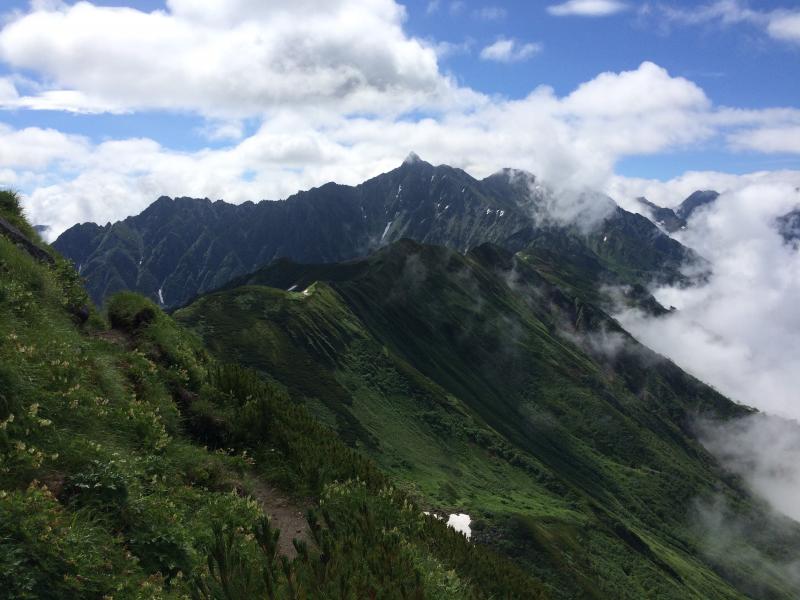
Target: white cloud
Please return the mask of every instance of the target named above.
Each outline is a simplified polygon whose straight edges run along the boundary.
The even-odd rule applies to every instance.
[[[236,141],[241,139],[244,135],[244,123],[240,120],[215,120],[205,124],[198,132],[207,139],[213,141]]]
[[[599,17],[612,15],[629,9],[627,3],[616,0],[569,0],[560,4],[547,6],[547,10],[551,15],[558,16],[570,16]]]
[[[492,44],[485,47],[481,50],[480,57],[484,60],[507,63],[518,62],[526,60],[541,52],[542,48],[541,44],[537,43],[522,43],[513,39],[501,38]]]
[[[470,53],[474,44],[474,39],[469,38],[464,41],[457,43],[444,41],[436,42],[433,46],[438,57],[441,59],[456,55],[462,55]]]
[[[593,139],[602,139],[606,150],[618,155],[630,154],[633,150],[631,144],[636,146],[635,152],[653,152],[657,148],[676,146],[698,140],[708,139],[714,132],[709,120],[711,104],[701,88],[685,78],[670,76],[666,70],[652,63],[644,62],[638,69],[617,73],[604,73],[579,87],[564,99],[562,109],[576,119],[580,119],[584,134]]]
[[[781,416],[800,418],[800,405],[796,393],[800,386],[800,320],[796,300],[800,295],[800,252],[783,241],[775,226],[775,219],[800,206],[800,171],[786,171],[736,176],[711,173],[696,173],[666,183],[635,181],[616,182],[615,189],[619,194],[626,185],[628,198],[643,195],[654,201],[673,206],[696,189],[716,189],[723,193],[714,204],[693,216],[688,228],[675,237],[711,261],[713,273],[707,285],[683,289],[667,287],[655,289],[655,295],[663,304],[678,307],[678,311],[662,319],[652,319],[629,310],[619,315],[620,322],[643,342],[735,400]]]
[[[439,71],[433,48],[403,33],[404,9],[392,0],[301,0],[290,3],[267,3],[250,0],[208,3],[170,0],[167,11],[145,12],[128,8],[100,7],[84,1],[73,5],[37,6],[6,24],[0,32],[0,58],[14,68],[30,70],[52,84],[46,93],[25,101],[27,106],[56,104],[60,109],[95,110],[100,106],[118,109],[186,109],[217,116],[257,115],[287,104],[317,106],[329,104],[343,111],[397,112],[450,102],[457,92]]]
[[[79,164],[85,157],[89,149],[89,142],[81,136],[67,135],[53,129],[29,128],[15,130],[6,125],[0,124],[0,165],[7,168],[46,171],[55,161],[64,164]]]
[[[615,117],[672,110],[706,111],[710,106],[710,102],[701,88],[694,83],[682,77],[673,77],[663,68],[651,62],[644,62],[638,69],[619,73],[611,72],[602,73],[590,81],[582,84],[566,98],[566,104],[572,111],[580,114],[601,117]]]
[[[457,89],[459,99],[426,117],[398,119],[395,114],[349,115],[335,102],[312,106],[288,102],[263,114],[261,128],[243,139],[242,120],[230,117],[210,118],[201,133],[211,140],[231,140],[228,147],[177,153],[150,140],[117,140],[102,144],[44,129],[14,130],[4,127],[6,155],[0,153],[0,170],[28,195],[29,210],[38,222],[50,224],[54,235],[77,220],[115,220],[140,211],[160,194],[224,198],[232,202],[284,197],[293,192],[329,181],[356,183],[393,167],[413,148],[430,161],[453,164],[482,177],[506,165],[523,168],[564,189],[602,188],[611,177],[616,161],[625,156],[650,154],[727,135],[732,144],[736,136],[800,121],[800,111],[785,109],[746,111],[714,107],[701,88],[685,78],[674,77],[657,65],[645,63],[627,72],[601,74],[560,98],[549,88],[540,86],[523,99],[486,98],[467,89]],[[532,52],[514,40],[492,50],[494,57],[510,60]],[[6,100],[10,103],[51,98],[48,93]],[[197,20],[210,18],[206,13],[191,16]],[[92,104],[75,100],[86,111]],[[374,94],[395,95],[392,89]]]
[[[764,153],[795,153],[800,154],[800,125],[792,127],[780,127],[764,128],[738,132],[729,136],[729,141],[732,147],[739,149],[753,150]]]
[[[724,26],[746,23],[762,28],[769,36],[775,39],[792,43],[800,44],[800,10],[782,9],[769,11],[752,9],[740,0],[718,0],[710,3],[697,5],[691,8],[679,7],[668,4],[646,4],[641,11],[644,16],[653,15],[661,20],[660,26],[667,26],[672,23],[695,25],[710,23],[718,23]]]
[[[795,43],[800,43],[800,12],[777,11],[770,16],[767,27],[768,34],[775,38]]]
[[[519,100],[496,99],[416,120],[379,116],[346,116],[331,108],[274,110],[256,132],[224,148],[177,152],[149,140],[120,140],[97,144],[67,136],[37,146],[47,159],[31,157],[22,164],[14,151],[0,156],[0,170],[10,168],[26,193],[29,211],[37,222],[53,225],[53,235],[79,220],[98,220],[103,222],[138,213],[161,194],[222,198],[233,202],[284,197],[296,191],[332,180],[352,184],[395,167],[412,148],[430,162],[453,164],[481,177],[508,165],[523,168],[564,189],[604,188],[619,157],[646,154],[708,139],[716,133],[713,108],[703,92],[686,79],[674,77],[656,65],[645,63],[628,72],[603,74],[562,98],[543,86]],[[53,135],[47,130],[27,131],[29,137]],[[6,135],[23,135],[6,127]],[[16,148],[19,144],[8,142],[4,148]],[[215,124],[226,130],[226,120]]]
[[[727,25],[758,20],[762,18],[759,13],[748,8],[737,0],[718,0],[707,4],[696,4],[691,8],[679,7],[668,4],[645,5],[648,11],[655,10],[669,20],[694,25],[715,21],[719,21],[723,24]]]

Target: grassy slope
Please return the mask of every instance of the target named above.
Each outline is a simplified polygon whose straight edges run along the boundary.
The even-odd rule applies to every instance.
[[[182,585],[166,592],[164,577],[187,571],[204,558],[202,547],[211,537],[210,522],[218,518],[243,525],[253,521],[259,512],[252,502],[230,496],[230,479],[238,479],[246,465],[241,459],[209,453],[179,438],[180,419],[159,367],[144,355],[80,330],[68,312],[71,266],[58,271],[44,267],[0,236],[0,395],[0,490],[0,556],[3,588],[11,598],[98,597],[104,593],[127,597],[179,596]]]
[[[494,555],[472,545],[433,518],[427,518],[368,461],[351,451],[282,392],[238,367],[220,365],[208,356],[198,339],[181,328],[148,301],[133,294],[117,295],[108,306],[112,329],[95,313],[83,325],[75,315],[86,296],[70,265],[57,258],[54,266],[39,263],[0,235],[0,585],[7,598],[206,598],[383,597],[483,598],[491,596],[545,597],[539,584]],[[318,507],[312,523],[313,545],[298,547],[298,558],[291,562],[277,559],[272,544],[274,534],[248,490],[265,488],[258,480],[278,483]],[[17,206],[0,204],[0,214],[25,225]]]
[[[599,311],[550,285],[525,258],[516,259],[486,247],[466,258],[443,249],[402,242],[357,265],[325,269],[281,264],[251,276],[251,283],[298,287],[292,293],[253,284],[208,295],[175,315],[205,338],[210,350],[263,370],[306,400],[314,412],[337,428],[344,439],[367,452],[434,510],[465,510],[478,519],[476,536],[516,556],[559,597],[615,597],[737,598],[750,591],[766,597],[792,597],[787,583],[754,564],[738,574],[700,556],[698,535],[688,524],[693,501],[719,493],[767,527],[766,518],[735,483],[727,480],[691,434],[689,423],[697,412],[727,417],[746,412],[635,343]],[[797,548],[798,529],[788,526],[783,544]],[[321,276],[333,283],[311,283]]]

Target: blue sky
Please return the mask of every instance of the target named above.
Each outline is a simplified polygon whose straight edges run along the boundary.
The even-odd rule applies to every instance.
[[[800,11],[788,0],[763,1],[711,0],[707,2],[594,0],[493,2],[409,0],[400,7],[392,0],[278,1],[265,8],[252,0],[116,1],[87,3],[11,0],[0,39],[0,75],[9,90],[0,121],[17,144],[32,138],[37,146],[28,162],[12,158],[0,161],[0,180],[21,189],[45,218],[45,190],[62,202],[83,202],[70,213],[76,218],[97,216],[85,198],[90,189],[104,194],[124,187],[127,200],[138,193],[137,208],[162,185],[167,193],[203,193],[234,199],[278,197],[328,177],[353,182],[397,162],[408,149],[422,150],[437,162],[447,162],[483,173],[509,160],[550,177],[566,177],[594,184],[611,175],[668,180],[691,170],[735,173],[800,169],[800,106]],[[499,152],[480,158],[465,145],[445,147],[423,120],[430,116],[441,130],[473,135],[480,128],[482,111],[500,120],[507,137],[495,141]],[[101,173],[110,141],[125,149],[127,168]],[[225,165],[225,174],[214,184],[191,177],[200,165]],[[354,130],[392,128],[393,140],[350,139]],[[536,134],[560,139],[555,150],[537,149]],[[516,140],[512,118],[522,118],[527,143]],[[629,129],[636,136],[641,121],[642,140],[608,139]],[[638,113],[639,96],[658,98],[654,106]],[[585,167],[562,168],[567,161],[597,163],[589,176]],[[630,118],[624,122],[615,105],[630,103]],[[169,38],[186,35],[184,46],[169,47]],[[64,152],[41,150],[45,137]],[[131,167],[136,149],[149,159]],[[403,147],[403,131],[409,129],[409,141],[415,148]],[[264,57],[248,57],[274,42]],[[284,65],[302,65],[300,78]],[[126,40],[127,25],[142,32]],[[126,7],[138,12],[116,13],[110,7]],[[534,89],[548,97],[530,101]],[[218,63],[218,72],[205,68],[205,62]],[[255,46],[240,41],[252,33]],[[159,162],[184,171],[164,171]],[[224,41],[215,55],[216,34]]]

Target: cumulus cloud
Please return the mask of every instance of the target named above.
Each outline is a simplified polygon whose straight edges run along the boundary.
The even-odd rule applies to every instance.
[[[800,44],[800,12],[778,11],[769,16],[767,27],[767,32],[774,38]]]
[[[500,38],[494,43],[483,48],[480,53],[480,57],[484,60],[507,63],[518,62],[526,60],[541,52],[542,48],[541,44],[535,43],[521,43],[514,39]]]
[[[23,100],[24,107],[55,106],[61,110],[130,109],[186,109],[216,116],[253,116],[286,104],[318,106],[328,103],[347,111],[399,112],[425,106],[450,105],[459,92],[439,71],[434,48],[404,33],[405,9],[392,0],[302,0],[290,3],[268,3],[245,0],[200,3],[183,0],[169,0],[167,9],[148,12],[127,8],[97,6],[87,2],[34,4],[29,12],[17,15],[0,30],[0,58],[12,67],[36,72],[50,87]]]
[[[548,6],[547,10],[551,15],[558,16],[568,16],[599,17],[612,15],[626,10],[630,7],[624,2],[616,0],[569,0],[563,3]]]
[[[35,170],[44,171],[57,161],[67,166],[80,164],[87,154],[89,143],[83,136],[67,135],[53,129],[45,129],[32,127],[16,130],[4,124],[0,124],[0,164],[4,167],[25,170]]]

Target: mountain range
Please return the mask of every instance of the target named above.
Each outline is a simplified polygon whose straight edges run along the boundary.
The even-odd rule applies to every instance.
[[[191,198],[160,198],[139,215],[105,226],[89,223],[74,226],[60,235],[52,246],[76,264],[94,301],[100,305],[117,290],[136,290],[167,308],[183,305],[192,298],[280,258],[312,263],[341,261],[366,256],[375,249],[403,238],[448,247],[464,252],[488,241],[514,252],[534,246],[543,257],[568,254],[576,260],[594,263],[593,272],[613,283],[638,283],[658,279],[673,281],[684,279],[680,268],[699,257],[664,234],[644,217],[619,209],[610,199],[600,196],[570,198],[573,213],[565,216],[552,208],[566,204],[559,194],[540,184],[533,175],[507,168],[480,181],[456,167],[430,165],[412,153],[398,168],[353,187],[329,183],[279,201],[248,202],[238,205]]]

